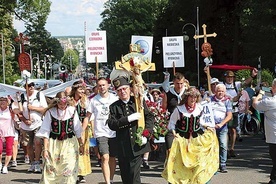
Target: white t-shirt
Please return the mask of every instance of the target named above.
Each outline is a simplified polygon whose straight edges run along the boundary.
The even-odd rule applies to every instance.
[[[20,126],[24,130],[31,131],[41,126],[42,122],[42,114],[36,111],[30,111],[30,119],[33,121],[31,125],[26,125],[23,121]],[[37,99],[37,95],[38,91],[36,89],[33,94],[30,96],[29,97],[29,104],[36,107],[42,107],[47,108],[48,105],[47,104],[46,99],[43,93],[44,92],[40,92],[40,100]],[[23,116],[27,119],[29,118],[27,105],[27,101],[26,101],[22,103],[23,107]],[[25,100],[27,100],[26,95],[27,94],[24,94]]]
[[[233,82],[232,84],[230,84],[224,83],[226,87],[226,94],[231,97],[231,99],[237,96],[237,92],[241,87],[241,83],[240,81],[236,81],[234,86]],[[236,87],[237,91],[236,92],[235,88]]]
[[[94,136],[95,138],[100,137],[105,137],[112,138],[116,137],[116,132],[111,130],[106,123],[107,118],[108,120],[109,112],[109,106],[114,102],[118,100],[118,97],[115,95],[111,93],[108,94],[110,95],[106,98],[101,97],[100,94],[98,94],[90,100],[90,103],[87,109],[87,111],[93,114],[94,114]]]
[[[233,83],[231,84],[224,83],[226,87],[226,95],[230,96],[231,98],[231,100],[238,95],[238,91],[240,90],[241,86],[242,83],[239,81],[235,81],[235,86]],[[238,102],[233,102],[233,111],[231,112],[238,112],[238,107],[236,107],[236,104],[238,104]],[[236,86],[236,90],[235,88]]]
[[[11,114],[9,108],[8,106],[6,109],[2,111],[0,108],[0,137],[10,137],[8,136],[14,137],[15,135],[14,120],[12,120]]]

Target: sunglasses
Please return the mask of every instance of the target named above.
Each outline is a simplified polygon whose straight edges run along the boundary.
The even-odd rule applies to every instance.
[[[32,83],[30,84],[28,84],[29,89],[30,87],[34,87],[34,84]]]
[[[0,101],[9,101],[5,98],[0,98]]]
[[[127,87],[123,87],[125,88],[121,88],[116,91],[119,92],[125,91],[129,88]]]

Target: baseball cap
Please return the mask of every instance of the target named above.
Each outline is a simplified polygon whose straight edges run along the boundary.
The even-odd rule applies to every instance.
[[[235,75],[233,71],[228,70],[229,71],[226,71],[224,75],[226,78],[226,76],[230,77],[234,77]]]
[[[219,83],[219,80],[216,78],[211,78],[210,84]]]

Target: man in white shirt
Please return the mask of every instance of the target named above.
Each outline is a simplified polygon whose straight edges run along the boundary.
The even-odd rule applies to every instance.
[[[242,87],[243,83],[240,81],[235,81],[235,75],[233,71],[232,71],[229,70],[224,73],[225,80],[223,83],[225,84],[226,88],[226,93],[231,99],[233,103],[233,109],[232,114],[233,112],[233,118],[228,124],[229,131],[230,137],[230,148],[228,157],[236,157],[236,155],[234,151],[234,148],[237,136],[237,131],[236,129],[238,125],[238,102],[240,97],[239,92]],[[251,73],[250,77],[249,77],[243,82],[246,84],[248,84],[252,82],[253,78],[255,78],[257,75],[258,70],[255,68],[254,68]]]
[[[272,97],[268,97],[263,99],[262,98],[264,94],[264,91],[260,90],[259,95],[258,93],[257,97],[253,98],[253,102],[252,104],[255,109],[264,112],[264,116],[265,116],[264,120],[265,130],[266,141],[269,145],[269,153],[272,160],[273,166],[270,176],[270,180],[269,184],[276,184],[276,78],[275,78],[272,83],[271,91],[272,93]]]
[[[39,173],[41,172],[40,163],[40,159],[42,148],[42,140],[34,135],[36,134],[36,133],[39,129],[42,123],[42,116],[44,112],[48,105],[47,104],[46,99],[43,93],[36,90],[35,90],[34,86],[35,86],[34,82],[30,81],[29,80],[27,86],[29,87],[25,86],[27,94],[24,94],[21,99],[17,99],[22,103],[23,108],[23,112],[19,114],[18,115],[18,116],[21,121],[21,131],[23,138],[23,145],[28,147],[27,148],[27,152],[29,156],[31,163],[31,167],[27,170],[30,172],[35,172]]]
[[[109,115],[109,105],[118,100],[117,96],[109,92],[109,86],[108,81],[104,78],[99,78],[97,81],[98,94],[92,98],[89,105],[87,109],[87,115],[84,121],[88,121],[93,113],[95,118],[94,122],[94,136],[97,140],[97,143],[99,148],[99,152],[101,156],[102,163],[101,165],[105,181],[108,184],[113,182],[113,178],[115,173],[116,165],[117,148],[116,145],[116,132],[111,130],[106,123]]]

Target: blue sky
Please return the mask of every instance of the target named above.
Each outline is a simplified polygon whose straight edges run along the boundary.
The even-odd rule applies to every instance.
[[[101,21],[101,17],[100,15],[103,10],[103,4],[108,0],[51,0],[52,4],[51,7],[51,11],[48,17],[46,25],[46,29],[50,32],[52,36],[80,36],[84,35],[84,25],[86,21],[86,27],[88,31],[94,31],[98,28]],[[25,30],[23,22],[18,22],[20,21],[14,20],[14,25],[18,32],[21,32]]]

